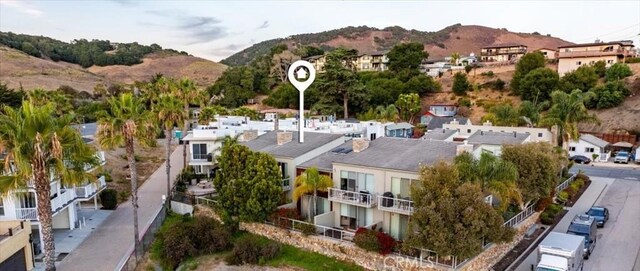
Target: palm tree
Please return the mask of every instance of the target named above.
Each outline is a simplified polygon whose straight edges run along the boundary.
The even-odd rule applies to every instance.
[[[171,195],[170,180],[170,161],[171,151],[172,131],[175,126],[183,122],[186,117],[182,107],[182,102],[173,96],[164,94],[159,97],[158,102],[153,109],[159,123],[161,124],[167,139],[166,150],[166,163],[167,185],[167,196],[169,199]],[[169,200],[166,201],[167,208],[170,208]]]
[[[139,259],[142,255],[142,251],[139,242],[138,220],[137,213],[138,206],[137,202],[138,198],[137,193],[137,172],[134,145],[135,140],[143,146],[155,146],[156,130],[153,115],[146,108],[143,102],[128,92],[117,97],[113,97],[108,100],[108,110],[104,112],[98,122],[97,140],[101,146],[110,149],[123,146],[125,147],[131,178],[131,200],[133,208],[134,224],[134,240],[136,257]]]
[[[212,121],[216,121],[215,116],[219,114],[223,113],[218,107],[208,106],[201,109],[198,118],[198,123],[203,125],[207,125],[208,123]],[[223,108],[222,108],[225,112],[227,110]]]
[[[52,225],[51,187],[52,176],[68,187],[85,182],[91,175],[85,171],[85,165],[98,165],[94,149],[85,143],[80,135],[71,125],[72,117],[68,115],[56,117],[57,108],[51,102],[38,107],[29,101],[24,101],[21,108],[17,109],[4,106],[0,115],[0,153],[6,152],[6,156],[2,162],[5,175],[0,176],[0,194],[6,194],[13,190],[27,187],[29,181],[33,180],[37,202],[37,214],[40,225],[44,251],[45,270],[55,270],[55,249]]]
[[[308,220],[312,219],[315,215],[316,206],[317,198],[317,191],[327,191],[327,189],[333,186],[333,182],[331,177],[324,175],[320,175],[317,168],[313,167],[308,169],[302,174],[296,177],[295,184],[296,186],[293,192],[293,200],[296,201],[305,194],[313,193],[312,199],[310,197],[309,208],[309,215]],[[313,212],[310,210],[313,205]]]
[[[379,120],[382,121],[396,121],[399,117],[399,112],[397,108],[394,104],[391,104],[386,107],[382,106],[378,106],[376,109],[377,113],[378,111]]]
[[[175,95],[182,101],[186,117],[184,120],[183,135],[186,135],[189,127],[189,122],[191,115],[189,111],[189,104],[200,104],[202,108],[207,100],[206,93],[198,90],[195,85],[194,81],[187,78],[183,78],[178,82],[178,86],[175,90]],[[187,144],[183,144],[183,167],[187,167],[186,152]]]
[[[483,191],[488,191],[498,196],[501,201],[498,210],[505,211],[509,204],[515,202],[522,206],[522,197],[520,192],[517,187],[516,181],[518,178],[518,173],[517,169],[513,163],[499,159],[499,158],[489,153],[482,153],[480,159],[476,159],[469,153],[465,152],[455,158],[454,162],[459,172],[461,179],[466,182],[475,182],[479,183]]]
[[[460,54],[456,52],[455,52],[451,54],[451,63],[452,65],[456,65],[458,60],[460,59]]]
[[[554,91],[551,95],[551,108],[543,117],[540,124],[547,126],[558,126],[558,146],[562,147],[564,142],[569,139],[577,140],[579,136],[577,125],[580,122],[598,122],[598,120],[595,116],[589,114],[584,104],[584,97],[582,91],[578,90],[574,90],[570,94],[560,91]]]

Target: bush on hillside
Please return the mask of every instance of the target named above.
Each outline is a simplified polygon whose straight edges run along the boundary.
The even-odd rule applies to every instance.
[[[257,236],[251,235],[248,235],[241,237],[237,240],[231,253],[225,259],[226,262],[231,265],[236,265],[253,264],[264,263],[269,260],[274,258],[281,252],[281,248],[280,244],[269,240],[265,241],[261,240]]]
[[[99,196],[103,209],[110,210],[114,210],[116,209],[118,200],[117,199],[117,191],[114,189],[106,189],[101,192]]]
[[[380,251],[380,247],[377,236],[376,237],[376,232],[365,228],[359,228],[356,232],[353,240],[355,244],[359,247],[368,251],[372,251],[376,252]]]

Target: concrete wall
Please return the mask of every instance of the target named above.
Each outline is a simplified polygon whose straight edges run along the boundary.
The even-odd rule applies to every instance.
[[[171,201],[171,210],[175,212],[182,215],[185,214],[193,214],[194,209],[193,206],[194,205],[186,204],[181,202]]]
[[[29,221],[24,221],[23,228],[17,231],[13,232],[13,235],[5,238],[0,239],[0,262],[2,262],[20,250],[24,250],[25,254],[25,259],[27,270],[33,270],[33,256],[30,242],[29,241],[29,237],[31,233],[31,225]],[[20,227],[20,221],[12,220],[14,221],[0,221],[0,234],[7,233],[9,228]]]
[[[70,223],[69,214],[69,208],[65,208],[65,209],[61,211],[52,218],[52,227],[55,229],[69,229],[71,225]]]
[[[608,159],[610,155],[601,148],[583,140],[576,141],[569,141],[569,150],[573,147],[575,147],[575,151],[568,151],[569,156],[580,155],[585,156],[590,159],[593,159],[592,154],[599,154],[598,160],[604,159]],[[595,152],[587,152],[585,148],[593,148]]]
[[[527,133],[531,134],[529,140],[532,142],[548,142],[555,145],[555,137],[552,132],[545,128],[514,127],[496,126],[473,125],[455,124],[444,124],[443,127],[445,129],[451,129],[460,131],[456,137],[461,137],[466,138],[478,131],[510,132]]]
[[[335,216],[334,211],[330,211],[323,214],[317,215],[314,218],[314,224],[319,225],[331,227],[333,227],[335,224],[334,220]]]
[[[600,56],[598,57],[587,57],[565,58],[559,58],[558,63],[558,74],[561,76],[568,72],[570,72],[584,65],[589,65],[594,63],[598,61],[604,61],[608,67],[622,60],[615,56]]]

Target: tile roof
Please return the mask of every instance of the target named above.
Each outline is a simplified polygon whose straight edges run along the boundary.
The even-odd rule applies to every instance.
[[[292,140],[289,142],[282,145],[277,145],[277,131],[270,131],[250,141],[239,143],[246,146],[255,151],[264,152],[276,156],[291,158],[295,158],[303,155],[315,149],[339,139],[344,137],[343,135],[337,134],[305,132],[304,143],[300,144],[298,141],[298,131],[292,131]]]
[[[609,142],[608,142],[597,137],[589,134],[583,134],[580,136],[580,140],[582,140],[592,144],[599,147],[603,148],[609,145]]]
[[[530,137],[529,133],[502,132],[497,132],[477,130],[475,133],[468,137],[467,142],[470,144],[481,144],[494,145],[517,144],[521,144]]]
[[[444,140],[452,136],[457,133],[457,130],[449,129],[445,129],[440,128],[436,129],[430,130],[428,132],[423,135],[422,139],[427,140]]]
[[[388,137],[384,137],[371,141],[368,148],[359,153],[351,152],[344,154],[334,153],[330,151],[300,165],[301,168],[306,168],[314,166],[324,171],[328,171],[332,170],[332,164],[336,163],[352,165],[413,172],[419,172],[420,166],[425,165],[431,165],[441,160],[448,161],[452,161],[456,154],[456,147],[460,143],[414,139],[396,138]],[[347,142],[341,146],[350,147],[351,142]]]

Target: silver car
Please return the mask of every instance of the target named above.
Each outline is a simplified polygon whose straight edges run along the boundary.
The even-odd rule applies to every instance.
[[[628,152],[627,152],[622,151],[617,153],[614,159],[614,163],[623,163],[627,164],[629,162],[630,156]]]

